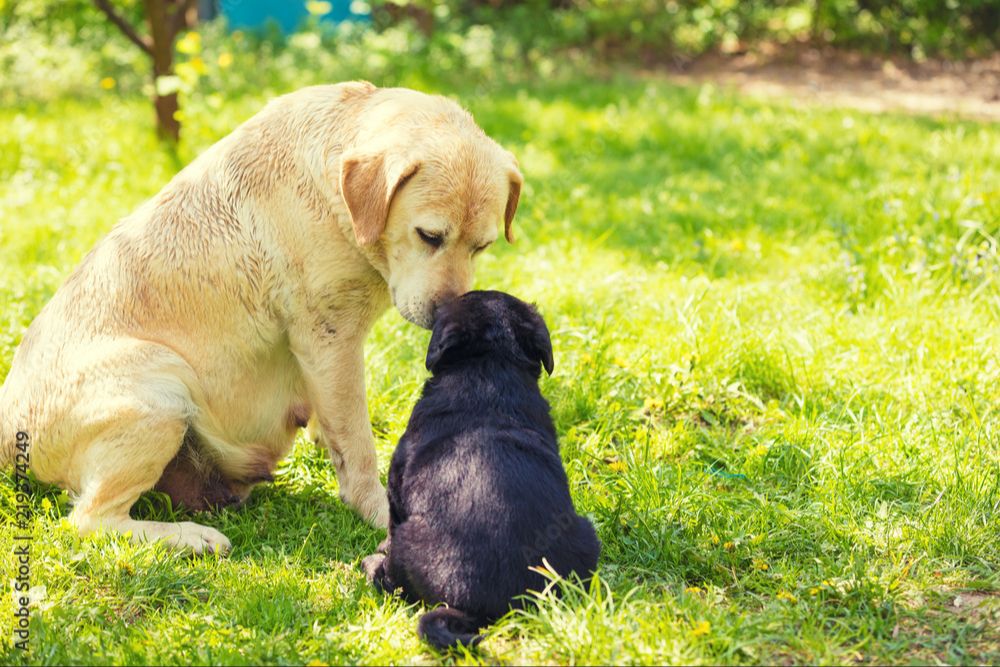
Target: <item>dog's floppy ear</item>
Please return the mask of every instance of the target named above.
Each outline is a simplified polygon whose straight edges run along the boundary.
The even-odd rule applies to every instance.
[[[449,351],[461,344],[464,340],[464,333],[460,325],[454,322],[450,322],[434,327],[425,362],[426,369],[433,373]]]
[[[376,242],[384,231],[392,200],[404,183],[415,174],[420,166],[418,162],[391,159],[382,153],[371,155],[347,154],[342,157],[340,168],[340,189],[351,218],[358,245],[365,246]]]
[[[510,244],[515,241],[512,226],[514,217],[518,206],[521,190],[523,183],[523,177],[515,165],[509,175],[509,192],[505,210],[505,225],[504,229],[505,237]]]
[[[532,306],[530,319],[519,326],[516,335],[519,345],[530,360],[534,362],[540,362],[549,376],[553,373],[554,366],[553,351],[549,332],[543,318]]]

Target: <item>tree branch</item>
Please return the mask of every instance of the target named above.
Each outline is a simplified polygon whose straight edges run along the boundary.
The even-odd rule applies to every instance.
[[[193,25],[192,19],[193,13],[196,9],[197,0],[180,0],[171,20],[171,35],[176,36],[181,30],[191,28]]]
[[[108,0],[93,0],[96,7],[104,13],[110,21],[116,25],[126,37],[146,53],[151,56],[153,55],[152,45],[149,39],[139,34],[137,30],[127,20],[117,13]]]

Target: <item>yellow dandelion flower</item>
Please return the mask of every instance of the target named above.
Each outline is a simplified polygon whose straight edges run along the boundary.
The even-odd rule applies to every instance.
[[[712,535],[710,539],[710,540],[713,545],[717,545],[721,542],[720,538],[716,535]]]
[[[760,571],[764,571],[769,569],[769,564],[759,559],[755,559],[753,563],[753,568]]]
[[[231,66],[234,62],[234,58],[232,54],[228,52],[223,52],[218,56],[217,63],[220,68],[225,69]]]
[[[648,412],[658,411],[664,407],[664,401],[662,398],[652,397],[647,397],[644,402],[644,410]]]
[[[105,77],[100,80],[100,87],[105,90],[109,90],[113,89],[116,85],[116,80],[111,77]]]
[[[735,546],[734,542],[730,541],[728,541],[723,544],[723,548],[728,551],[731,551]]]
[[[692,629],[690,633],[692,637],[696,637],[706,635],[711,631],[711,623],[705,620],[702,620],[695,624]]]
[[[690,594],[699,594],[703,592],[701,588],[697,586],[689,586],[684,589],[684,592]]]
[[[618,460],[608,463],[608,467],[612,470],[616,472],[621,473],[627,470],[627,465],[623,461]]]
[[[780,590],[776,596],[776,599],[786,601],[792,603],[796,603],[797,599],[794,595],[784,590]]]

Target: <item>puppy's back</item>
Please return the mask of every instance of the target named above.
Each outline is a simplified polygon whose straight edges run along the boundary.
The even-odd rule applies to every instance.
[[[557,452],[537,433],[524,429],[500,431],[482,428],[449,437],[421,450],[406,483],[410,516],[393,535],[393,548],[408,572],[414,596],[432,602],[443,602],[490,621],[506,612],[513,598],[531,589],[539,590],[545,586],[544,577],[528,568],[542,566],[544,559],[561,576],[575,572],[584,578],[595,569],[600,546],[590,522],[576,514],[571,501],[567,479]]]

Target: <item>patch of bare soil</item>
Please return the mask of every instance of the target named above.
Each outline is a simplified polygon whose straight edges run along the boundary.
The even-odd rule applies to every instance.
[[[707,55],[687,64],[670,68],[672,80],[682,83],[713,83],[733,87],[752,95],[787,97],[802,103],[853,108],[872,112],[895,111],[926,115],[942,115],[1000,122],[1000,51],[988,58],[968,61],[927,61],[920,63],[899,59],[880,59],[831,49],[772,47],[765,45],[750,52],[729,55],[719,54]]]
[[[986,618],[991,618],[995,615],[1000,616],[1000,592],[992,591],[963,591],[956,594],[952,600],[948,611],[957,615],[974,620],[978,620]]]
[[[955,661],[957,655],[964,655],[971,663],[994,664],[1000,659],[1000,591],[955,590],[941,587],[928,599],[921,594],[904,605],[905,612],[901,614],[891,634],[892,640],[907,643],[907,657],[917,664],[946,664]]]

